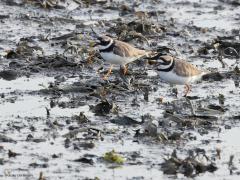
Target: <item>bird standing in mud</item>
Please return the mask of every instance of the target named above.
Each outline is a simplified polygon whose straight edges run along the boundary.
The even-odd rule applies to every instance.
[[[107,79],[111,72],[113,67],[113,65],[118,65],[123,66],[123,74],[125,75],[127,72],[127,64],[136,60],[142,57],[147,56],[150,52],[144,50],[138,49],[129,44],[128,43],[117,40],[115,40],[107,36],[98,36],[97,38],[99,42],[96,42],[95,47],[96,45],[98,49],[102,58],[111,65],[110,68],[107,73],[103,78],[105,80]]]
[[[191,88],[189,84],[194,82],[201,81],[203,75],[207,74],[207,72],[202,71],[198,69],[193,65],[183,60],[174,57],[169,55],[163,55],[159,54],[155,56],[150,58],[149,58],[148,62],[150,65],[154,65],[157,67],[157,71],[159,71],[159,74],[160,78],[167,82],[171,84],[174,84],[185,85],[185,96],[184,94],[185,98],[189,92]]]

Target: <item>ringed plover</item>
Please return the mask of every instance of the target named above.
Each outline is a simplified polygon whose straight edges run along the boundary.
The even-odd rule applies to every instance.
[[[157,67],[157,71],[159,71],[159,74],[160,78],[167,82],[171,84],[174,84],[185,85],[185,90],[186,88],[185,95],[184,94],[185,98],[189,92],[191,88],[190,88],[189,84],[194,82],[201,81],[203,75],[207,74],[208,73],[198,69],[198,68],[191,64],[183,60],[174,57],[170,55],[163,55],[159,54],[155,56],[150,58],[148,58],[148,62],[150,65],[154,65]]]
[[[118,65],[123,66],[124,70],[124,76],[127,72],[127,68],[126,65],[142,57],[147,56],[150,52],[151,51],[147,51],[139,49],[138,49],[127,43],[122,41],[116,40],[110,37],[103,35],[105,36],[98,36],[97,38],[99,42],[95,42],[97,43],[93,46],[97,46],[98,49],[102,58],[111,65],[110,68],[107,73],[103,78],[105,80],[107,79],[111,72],[113,67],[113,65]]]

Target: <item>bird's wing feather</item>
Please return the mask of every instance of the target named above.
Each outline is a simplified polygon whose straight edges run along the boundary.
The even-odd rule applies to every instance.
[[[198,69],[193,65],[182,60],[176,59],[175,60],[175,66],[174,70],[177,75],[184,76],[193,76],[202,74],[202,71]]]
[[[115,40],[115,45],[113,49],[113,52],[118,55],[124,57],[135,57],[137,58],[143,56],[147,54],[146,51],[138,49],[134,47],[127,43],[121,41]]]

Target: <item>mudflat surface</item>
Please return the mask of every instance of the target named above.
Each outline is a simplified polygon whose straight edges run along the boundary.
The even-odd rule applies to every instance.
[[[67,0],[63,1],[51,0],[37,1],[25,0],[1,0],[0,5],[0,145],[0,179],[36,179],[44,177],[48,179],[163,179],[225,179],[239,179],[240,157],[239,129],[240,111],[239,67],[240,43],[240,0],[172,1],[163,0],[127,1],[109,1],[99,0],[93,1]],[[95,37],[91,27],[99,34],[107,34],[113,37],[130,43],[137,47],[152,50],[157,50],[164,46],[170,49],[175,56],[182,58],[201,69],[220,73],[199,83],[192,85],[192,90],[187,98],[183,98],[183,86],[173,87],[159,79],[156,71],[142,59],[129,65],[129,74],[123,77],[116,66],[107,82],[101,79],[109,67],[92,47]],[[112,162],[109,155],[113,154],[117,157]]]

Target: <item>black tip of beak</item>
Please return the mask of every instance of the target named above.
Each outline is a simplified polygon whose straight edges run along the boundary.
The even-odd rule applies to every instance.
[[[157,61],[155,60],[149,60],[147,61],[149,65],[156,65],[157,63]]]
[[[97,35],[97,39],[100,41],[102,41],[102,37],[98,36]]]

